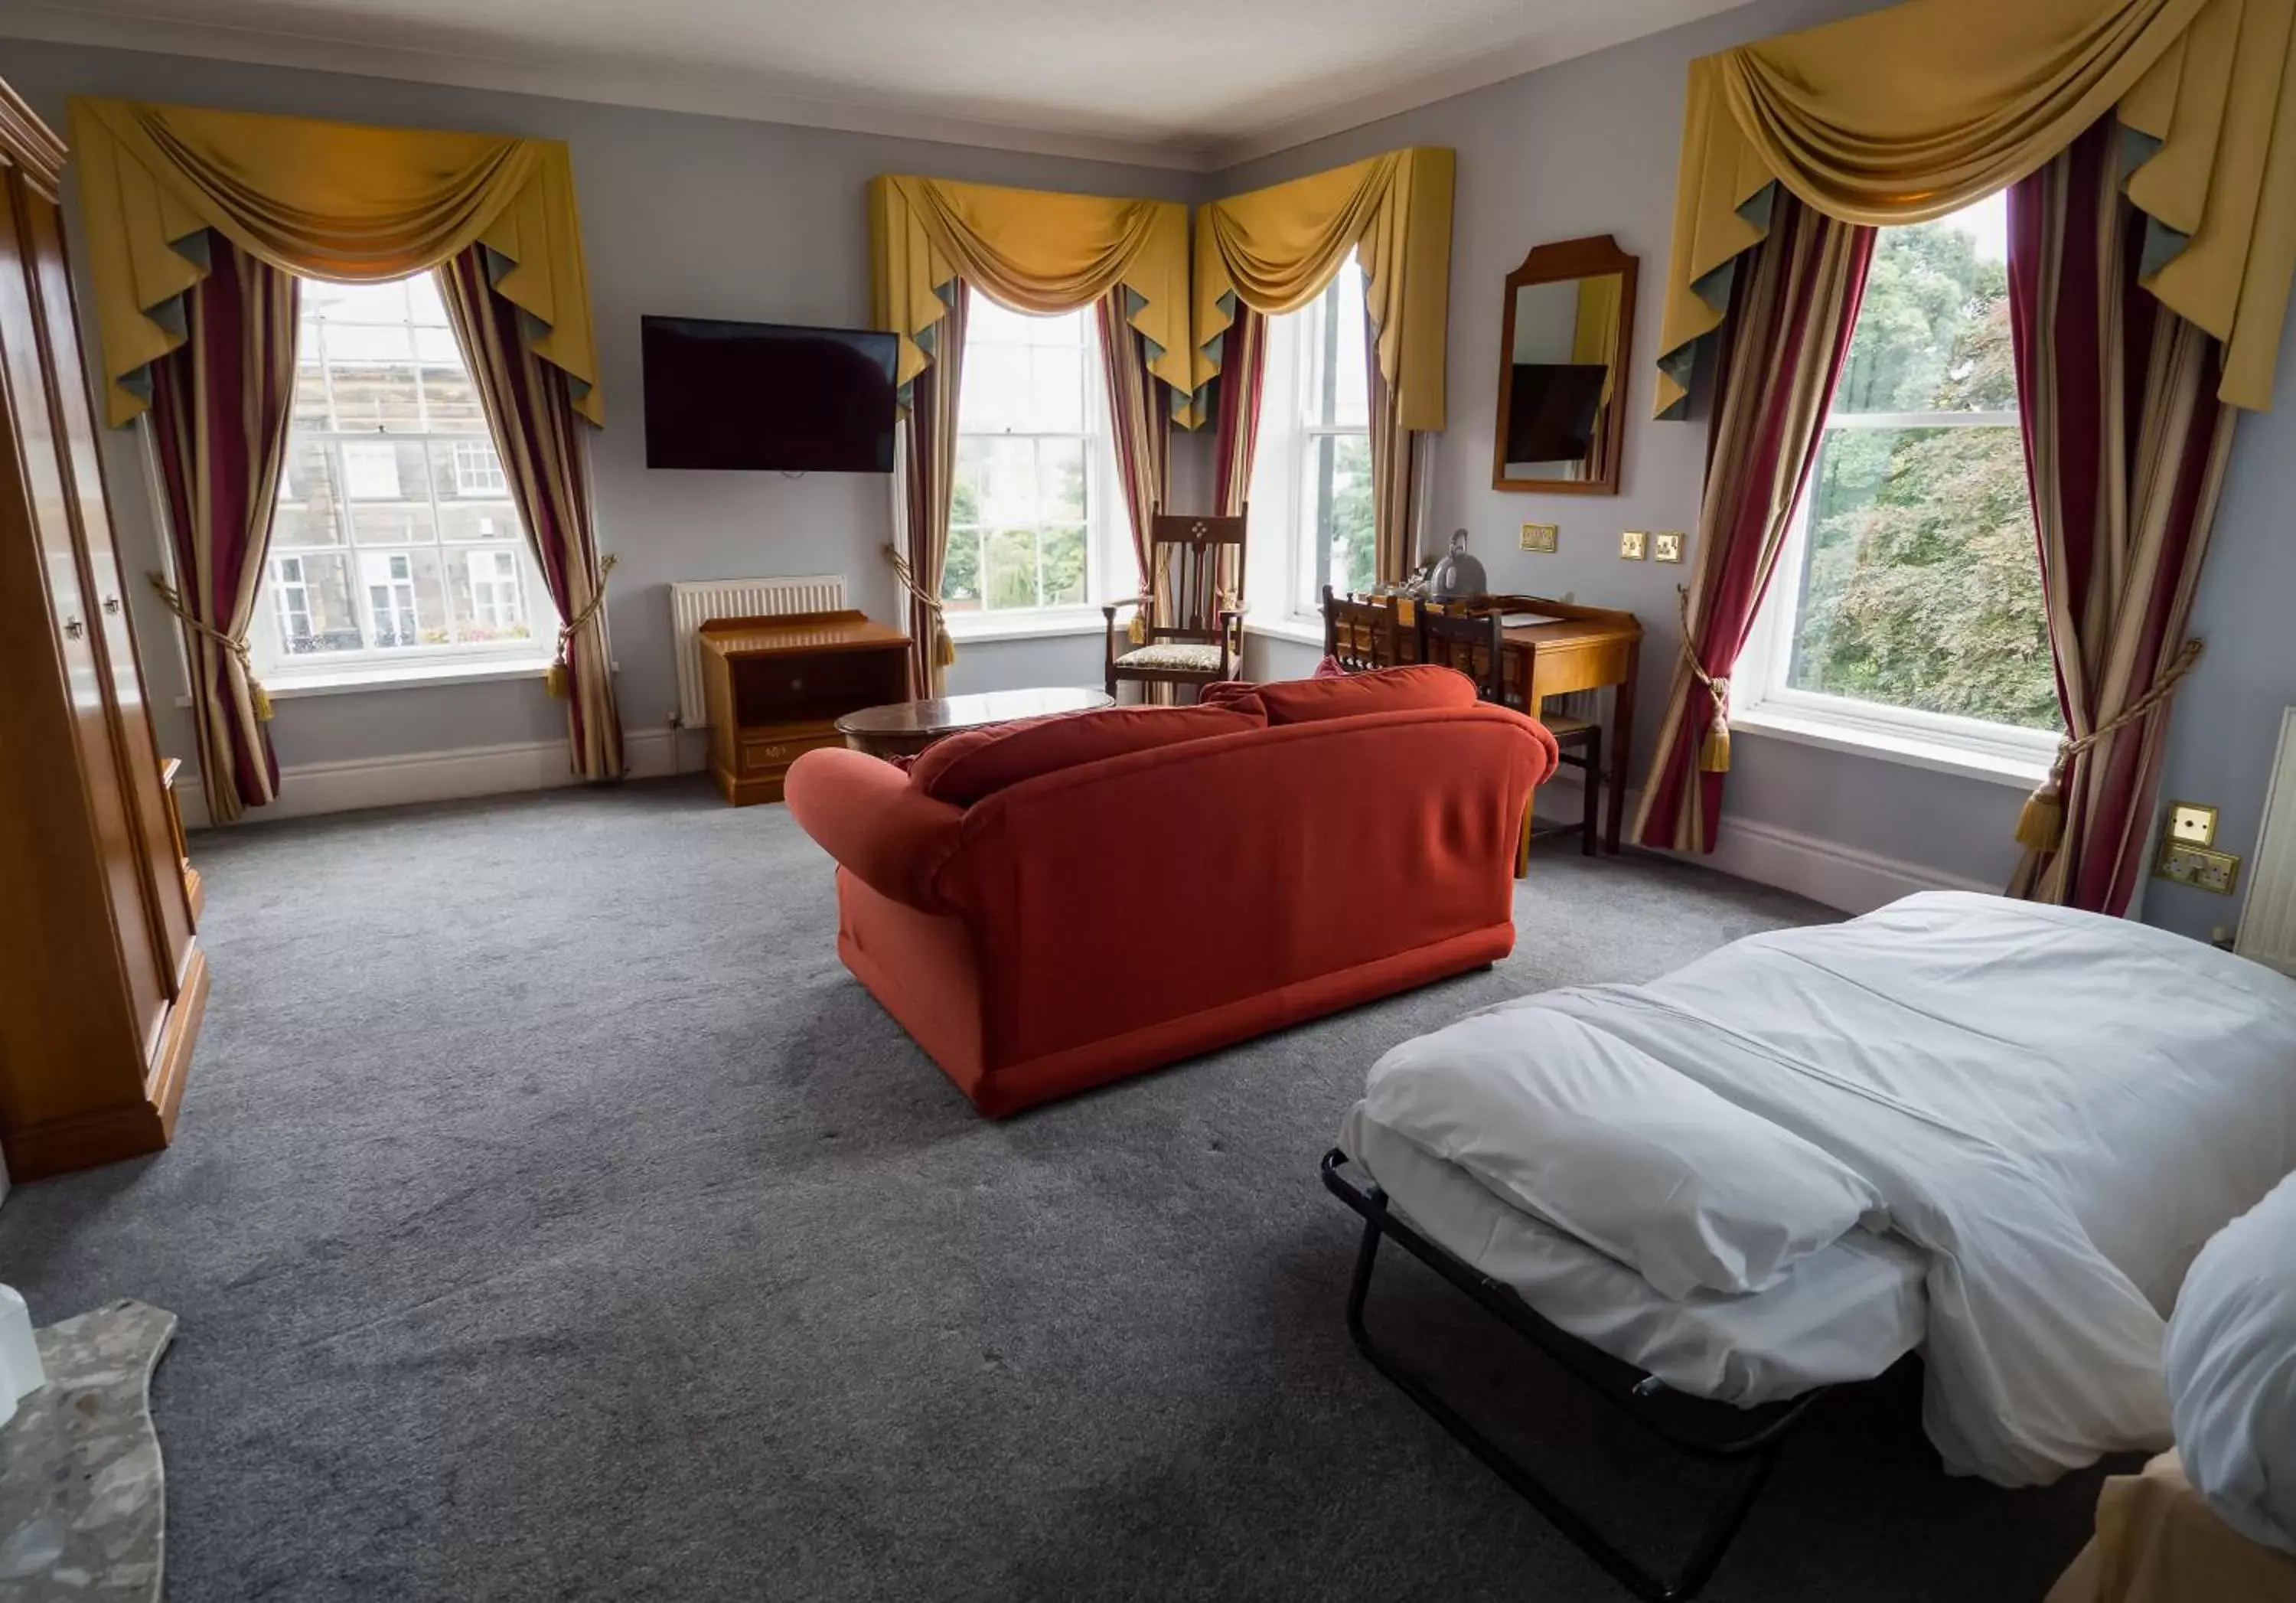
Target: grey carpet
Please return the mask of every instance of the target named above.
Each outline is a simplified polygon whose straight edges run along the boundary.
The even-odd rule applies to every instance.
[[[1563,982],[1647,977],[1742,933],[1824,915],[1797,900],[1651,858],[1589,863],[1553,840],[1519,895],[1519,951],[1505,964],[1018,1117],[983,1122],[835,961],[829,867],[779,808],[726,809],[698,784],[679,781],[211,832],[198,837],[216,990],[171,1152],[18,1189],[0,1210],[0,1270],[45,1320],[127,1295],[182,1315],[153,1398],[168,1468],[168,1594],[176,1603],[276,1599],[1620,1599],[1621,1592],[1359,1359],[1341,1323],[1355,1232],[1314,1171],[1368,1065],[1388,1046],[1488,1001]],[[1833,1395],[1792,1451],[1709,1594],[1717,1601],[2036,1599],[2084,1537],[2097,1474],[2020,1493],[1944,1478],[1918,1430],[1916,1376]],[[1591,1495],[1629,1541],[1677,1542],[1717,1484],[1655,1454],[1410,1265],[1374,1311]]]

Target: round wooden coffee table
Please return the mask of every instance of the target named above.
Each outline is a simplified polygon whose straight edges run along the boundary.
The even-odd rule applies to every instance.
[[[1112,698],[1099,690],[1078,688],[1026,688],[922,700],[864,709],[838,719],[834,727],[850,749],[882,758],[914,755],[942,738],[964,729],[1053,714],[1105,708],[1113,704]]]

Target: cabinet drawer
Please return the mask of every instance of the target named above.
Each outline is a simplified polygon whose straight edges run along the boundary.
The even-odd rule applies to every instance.
[[[843,745],[843,739],[833,731],[797,736],[745,736],[741,740],[739,771],[746,777],[783,772],[803,752],[822,747]]]

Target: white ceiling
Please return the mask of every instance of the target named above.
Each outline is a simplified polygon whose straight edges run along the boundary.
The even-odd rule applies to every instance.
[[[0,35],[101,44],[1129,160],[1212,169],[1742,4],[1744,0],[0,0]]]

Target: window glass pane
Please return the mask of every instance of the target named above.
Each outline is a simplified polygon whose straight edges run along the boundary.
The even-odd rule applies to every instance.
[[[447,314],[434,274],[423,273],[404,281],[412,322],[421,327],[444,329],[447,327]]]
[[[1811,486],[1807,559],[1789,684],[1795,688],[2039,729],[2060,727],[2020,433],[2013,426],[1918,429],[1834,428],[1827,431]]]
[[[431,432],[486,434],[487,426],[474,384],[464,368],[457,366],[427,366],[421,370],[421,388]]]
[[[334,402],[335,425],[340,431],[410,432],[419,431],[422,418],[416,369],[411,365],[341,364],[331,358],[331,382]]]
[[[984,541],[985,606],[991,610],[1034,607],[1038,604],[1037,584],[1037,537],[1035,528],[1024,526],[989,530]]]
[[[324,441],[307,439],[297,440],[291,435],[288,458],[282,475],[279,501],[275,513],[272,537],[274,547],[332,546],[341,544],[344,538],[339,514],[339,495],[334,482],[332,456]]]
[[[1031,414],[1029,350],[1025,347],[989,345],[975,341],[968,343],[962,375],[960,427],[965,432],[994,433],[1026,429]]]
[[[1835,413],[2007,410],[2015,406],[2014,371],[2008,318],[2005,194],[1997,194],[1934,223],[1881,230],[1851,347],[1833,403]]]
[[[1043,568],[1044,605],[1081,605],[1086,601],[1086,529],[1081,523],[1046,528],[1040,538]]]
[[[406,325],[384,325],[357,324],[329,324],[326,330],[326,351],[331,363],[405,362],[414,358],[412,333]]]
[[[1334,304],[1338,335],[1335,349],[1337,369],[1331,422],[1341,425],[1366,426],[1368,422],[1366,376],[1366,331],[1363,278],[1359,267],[1352,256],[1341,268],[1333,287],[1337,293]]]
[[[1309,506],[1315,514],[1318,547],[1329,553],[1325,580],[1340,592],[1368,590],[1374,582],[1375,563],[1369,445],[1365,435],[1359,433],[1324,435],[1311,441]]]
[[[310,358],[310,341],[305,347],[306,358],[299,363],[296,389],[291,421],[291,429],[326,429],[330,424],[325,379],[323,368],[316,360]]]
[[[447,643],[452,637],[446,603],[441,557],[434,548],[393,552],[367,550],[358,553],[358,601],[370,646],[380,649],[402,649]]]
[[[458,367],[462,366],[459,349],[451,330],[444,328],[418,327],[414,332],[414,353],[418,362]]]
[[[351,585],[351,557],[347,554],[302,554],[274,556],[269,563],[268,587],[282,652],[290,658],[358,650],[362,645]]]
[[[1085,429],[1084,364],[1083,352],[1074,348],[1037,347],[1030,350],[1032,408],[1028,425],[1031,432],[1053,432],[1081,434]]]
[[[523,598],[524,580],[521,555],[514,547],[454,551],[446,555],[447,583],[457,637],[464,642],[499,642],[531,638],[533,632]]]
[[[1080,522],[1085,519],[1086,497],[1085,441],[1080,438],[1037,440],[1034,475],[1037,496],[1036,516],[1046,521]]]
[[[425,442],[411,439],[383,441],[353,440],[340,442],[353,541],[361,545],[430,543],[436,537],[429,485]]]
[[[980,577],[981,532],[978,527],[953,523],[944,571],[942,594],[947,611],[979,612],[981,604]]]
[[[306,279],[301,284],[301,308],[304,317],[333,323],[357,322],[378,324],[405,324],[408,317],[407,285],[406,280],[375,284],[349,284]]]

